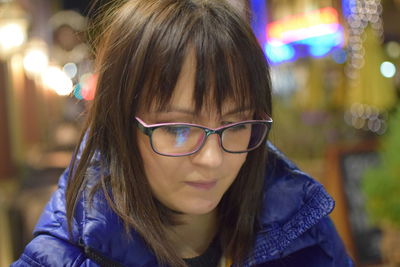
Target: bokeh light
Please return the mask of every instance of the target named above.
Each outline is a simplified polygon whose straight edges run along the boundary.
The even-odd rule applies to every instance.
[[[37,48],[35,49],[31,49],[27,51],[24,57],[23,62],[24,68],[26,72],[34,74],[39,74],[43,72],[47,68],[48,64],[48,56],[46,52],[42,49]]]
[[[392,78],[396,73],[396,68],[394,64],[388,61],[386,61],[381,64],[380,69],[382,75],[387,78]]]
[[[400,56],[400,44],[394,41],[391,41],[386,44],[386,51],[389,56],[390,57],[395,58],[399,58]]]
[[[42,77],[43,82],[45,86],[57,93],[58,95],[63,96],[69,95],[72,92],[73,88],[73,84],[71,80],[61,69],[61,68],[53,66],[50,66],[43,72]]]
[[[77,65],[74,63],[70,62],[70,63],[65,64],[63,68],[63,70],[67,75],[71,79],[75,77],[78,71]]]
[[[354,103],[349,110],[344,113],[344,119],[345,123],[354,128],[360,130],[362,129],[366,131],[370,131],[379,135],[383,135],[387,129],[387,122],[388,118],[386,113],[382,113],[375,107],[359,103]]]
[[[82,75],[79,82],[80,86],[79,87],[75,87],[75,90],[79,90],[75,92],[75,96],[80,95],[83,99],[88,100],[93,100],[97,83],[97,74],[87,73],[83,75]]]
[[[26,34],[22,25],[15,23],[10,23],[0,26],[0,43],[1,49],[5,51],[13,49],[18,47],[22,45],[26,39]]]
[[[341,64],[345,63],[347,58],[347,54],[345,50],[343,49],[337,49],[332,52],[332,58],[336,63]]]
[[[295,56],[295,51],[293,47],[289,45],[276,42],[271,42],[266,44],[264,49],[267,56],[271,62],[272,63],[280,63],[280,62],[293,60]]]

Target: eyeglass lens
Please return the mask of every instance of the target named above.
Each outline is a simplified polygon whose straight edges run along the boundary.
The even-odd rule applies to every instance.
[[[187,154],[196,151],[203,143],[206,137],[205,131],[201,128],[193,126],[181,125],[171,125],[159,127],[152,132],[152,145],[155,150],[160,153],[170,155],[176,155]],[[228,128],[223,131],[221,142],[224,149],[230,152],[245,152],[252,149],[260,143],[265,136],[268,129],[266,124],[249,122],[250,123],[239,124]]]

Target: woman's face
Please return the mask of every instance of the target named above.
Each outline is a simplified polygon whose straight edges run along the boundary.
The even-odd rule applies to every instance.
[[[219,143],[219,137],[215,133],[209,136],[201,150],[192,155],[180,157],[169,157],[156,154],[151,147],[148,136],[138,130],[138,147],[144,163],[146,175],[154,195],[162,204],[171,209],[186,214],[197,215],[206,214],[214,210],[227,190],[234,181],[245,160],[248,153],[234,154],[223,151]],[[158,112],[143,106],[137,116],[148,124],[168,122],[185,122],[199,124],[211,128],[216,128],[228,122],[234,122],[251,119],[252,111],[232,113],[230,112],[238,107],[229,102],[225,103],[222,109],[222,115],[218,116],[217,110],[202,110],[199,114],[194,112],[193,94],[195,81],[195,67],[194,56],[187,56],[174,91],[168,111]]]

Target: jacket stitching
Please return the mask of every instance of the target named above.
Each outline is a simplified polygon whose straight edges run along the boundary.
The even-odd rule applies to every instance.
[[[260,241],[261,244],[255,248],[252,254],[245,262],[244,266],[251,266],[261,261],[264,261],[271,257],[276,255],[287,247],[290,243],[317,223],[322,218],[330,213],[334,206],[334,202],[332,198],[328,196],[323,188],[320,187],[316,189],[311,198],[296,214],[292,219],[281,227],[273,229],[257,237],[257,240],[264,239],[266,234],[269,235],[265,242]]]
[[[35,264],[37,266],[42,267],[46,267],[40,263],[36,261],[32,258],[26,254],[25,253],[21,255],[21,260],[29,264]]]
[[[86,258],[82,253],[77,256],[79,257],[77,257],[72,265],[73,266],[81,266],[82,264],[86,259]]]

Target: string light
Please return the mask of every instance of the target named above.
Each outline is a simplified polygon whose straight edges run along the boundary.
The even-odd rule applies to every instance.
[[[387,129],[387,117],[385,113],[380,113],[379,110],[371,106],[358,103],[354,103],[349,110],[345,112],[344,116],[344,120],[348,125],[357,129],[362,129],[366,131],[370,131],[379,135],[381,135],[385,133]]]
[[[365,49],[363,45],[363,32],[369,24],[382,42],[383,36],[382,7],[381,0],[347,0],[343,2],[343,8],[348,25],[348,29],[349,33],[347,55],[348,59],[345,68],[345,73],[352,83],[356,82],[359,74],[359,70],[364,66]],[[380,113],[377,109],[371,106],[355,103],[349,110],[345,112],[344,119],[347,124],[357,129],[362,129],[376,133],[380,135],[386,132],[386,122],[384,114]],[[381,71],[382,75],[391,75],[393,72],[393,68],[384,62],[381,67]]]
[[[382,6],[380,0],[349,0],[346,4],[346,10],[350,10],[347,20],[349,28],[348,53],[348,63],[345,70],[347,77],[354,80],[357,76],[356,72],[363,67],[365,50],[363,46],[362,34],[367,26],[370,25],[374,29],[380,40],[383,40]]]

